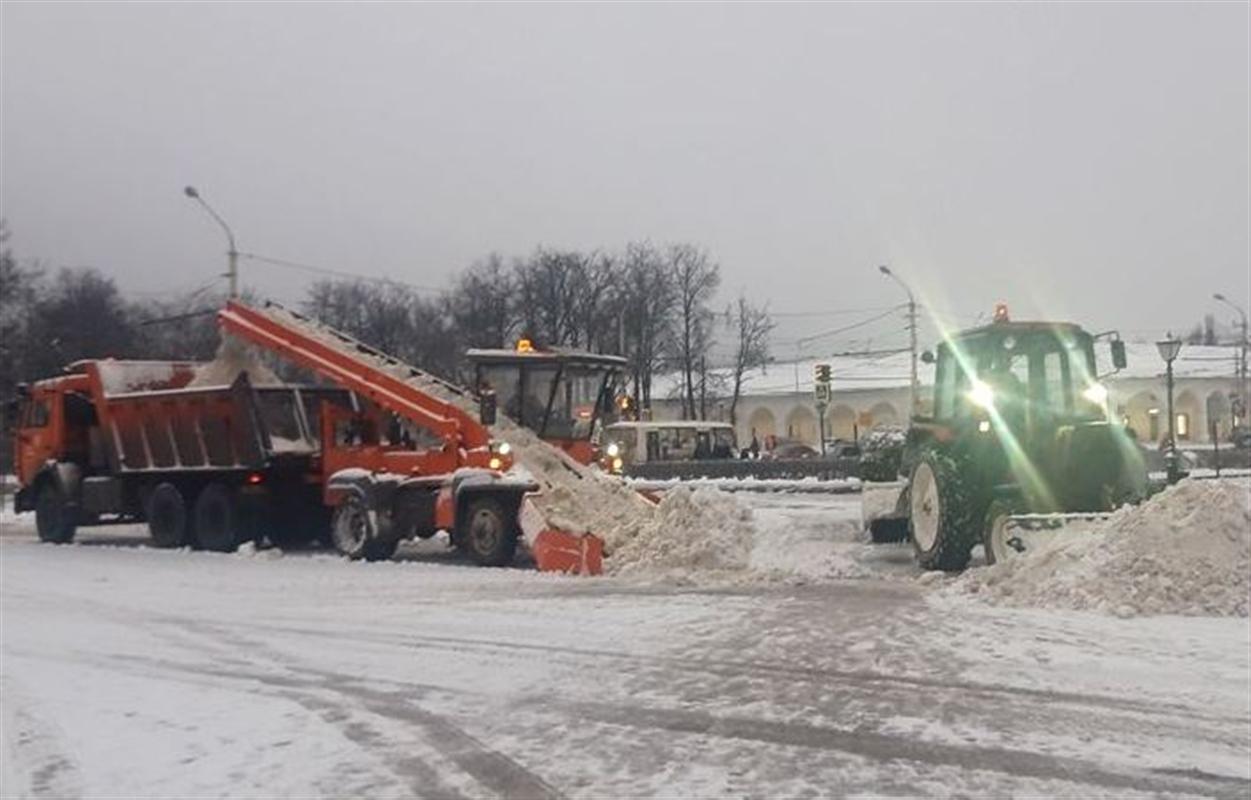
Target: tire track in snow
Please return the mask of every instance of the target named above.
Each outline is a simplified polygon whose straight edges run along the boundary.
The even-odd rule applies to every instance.
[[[267,684],[282,686],[290,690],[317,689],[335,693],[373,714],[421,729],[430,745],[476,781],[502,797],[544,800],[557,800],[563,795],[543,779],[506,755],[490,747],[447,718],[413,704],[411,692],[387,692],[361,685],[361,678],[297,664],[286,654],[266,644],[221,627],[197,621],[178,620],[177,624],[184,630],[194,631],[226,645],[229,652],[257,654],[296,677],[279,677],[270,671],[242,675]],[[291,697],[337,726],[356,742],[377,746],[386,743],[385,737],[358,722],[347,722],[352,715],[340,707],[298,692]],[[437,771],[428,763],[419,760],[406,766],[406,771],[415,772],[424,790],[437,778]],[[239,675],[238,670],[222,673]],[[411,755],[403,758],[411,763]]]
[[[836,751],[886,762],[900,760],[1049,780],[1061,780],[1104,789],[1130,789],[1154,793],[1164,791],[1202,795],[1231,800],[1244,800],[1251,791],[1251,780],[1192,771],[1168,770],[1116,771],[1079,759],[1001,748],[944,744],[861,730],[845,730],[802,723],[768,721],[752,717],[726,716],[682,709],[661,709],[591,703],[560,703],[556,697],[540,702],[545,707],[557,705],[591,719],[620,726]]]
[[[0,726],[4,753],[2,774],[4,795],[73,800],[82,796],[82,783],[78,765],[70,754],[59,730],[25,695],[16,681],[8,676],[0,676],[0,694],[3,698],[3,722]],[[18,791],[13,782],[23,783],[26,791]]]

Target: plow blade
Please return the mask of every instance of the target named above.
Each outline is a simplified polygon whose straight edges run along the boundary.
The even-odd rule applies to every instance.
[[[1002,516],[992,533],[991,543],[996,561],[1018,556],[1037,550],[1061,532],[1089,532],[1101,521],[1111,517],[1110,512],[1078,512],[1072,513],[1015,514]]]
[[[588,532],[579,533],[567,531],[549,523],[538,508],[527,498],[522,503],[519,516],[522,534],[539,570],[582,575],[600,575],[603,570],[603,544],[600,538]]]

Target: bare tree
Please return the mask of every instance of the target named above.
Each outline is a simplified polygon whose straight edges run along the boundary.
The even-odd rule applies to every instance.
[[[37,267],[23,267],[6,243],[10,235],[5,221],[0,220],[0,399],[9,399],[17,383],[32,377],[28,364],[30,360],[29,333],[41,272]]]
[[[27,347],[30,360],[27,365],[31,373],[40,377],[54,374],[64,365],[83,358],[134,357],[137,353],[137,339],[131,317],[113,281],[95,270],[89,269],[62,269],[49,287],[39,292],[33,307]]]
[[[735,306],[726,311],[727,326],[735,339],[735,350],[730,379],[732,390],[729,412],[731,424],[736,424],[737,404],[740,398],[746,373],[767,363],[769,358],[769,338],[775,325],[768,312],[767,305],[754,306],[740,293]]]
[[[633,387],[633,397],[636,407],[646,408],[651,406],[652,376],[662,367],[665,347],[672,329],[675,298],[673,281],[663,254],[648,241],[628,244],[622,259],[622,276],[617,303],[619,308],[623,348],[621,354],[627,358]]]
[[[465,347],[495,348],[504,346],[516,328],[517,310],[514,306],[516,279],[506,268],[502,256],[492,253],[482,260],[476,262],[458,277],[448,297],[451,319],[459,344]]]
[[[675,329],[671,347],[673,360],[683,378],[683,406],[685,419],[696,419],[701,411],[706,418],[706,402],[701,410],[697,401],[696,376],[706,372],[701,366],[714,341],[712,330],[713,315],[708,307],[720,283],[719,266],[701,249],[689,243],[670,246],[668,253],[669,266],[672,276],[676,302]]]

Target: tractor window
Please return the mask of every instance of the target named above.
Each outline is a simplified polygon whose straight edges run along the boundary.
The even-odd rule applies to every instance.
[[[1049,350],[1043,356],[1043,375],[1046,406],[1051,413],[1059,415],[1071,414],[1072,402],[1067,362],[1062,351],[1058,350]]]
[[[936,419],[946,419],[954,416],[956,371],[957,372],[955,360],[949,356],[949,351],[943,348],[939,354],[934,391],[933,414]]]

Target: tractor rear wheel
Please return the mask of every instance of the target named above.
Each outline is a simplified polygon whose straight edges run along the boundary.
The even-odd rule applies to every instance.
[[[509,518],[500,502],[493,497],[478,497],[468,502],[464,507],[464,515],[457,521],[460,532],[458,538],[472,559],[481,566],[507,566],[513,562],[518,541],[518,526],[515,518]]]
[[[935,450],[930,450],[922,454],[913,470],[909,486],[910,496],[909,531],[918,563],[924,569],[959,571],[967,565],[982,516],[978,511],[975,498],[963,478],[959,462],[949,455]]]
[[[62,544],[71,542],[75,535],[77,524],[76,509],[70,505],[65,492],[56,479],[45,480],[37,495],[35,511],[37,533],[40,540],[47,543]]]
[[[155,487],[147,498],[146,513],[151,544],[157,548],[177,548],[187,544],[189,538],[188,513],[183,495],[175,485],[168,482],[162,482]]]
[[[240,509],[231,489],[222,483],[212,483],[201,491],[194,505],[194,526],[196,540],[201,547],[207,550],[219,552],[233,552],[242,540]]]

